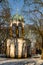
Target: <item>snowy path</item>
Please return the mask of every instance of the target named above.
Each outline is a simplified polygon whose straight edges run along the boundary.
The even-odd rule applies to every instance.
[[[0,58],[0,65],[43,65],[43,60],[39,59],[41,58],[35,58],[37,59],[33,58],[23,59],[16,59],[4,58]]]

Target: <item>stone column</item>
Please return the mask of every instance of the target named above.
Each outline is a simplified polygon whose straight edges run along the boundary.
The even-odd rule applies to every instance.
[[[15,57],[15,45],[13,41],[10,46],[10,57],[13,58]]]
[[[22,56],[22,51],[23,39],[19,38],[18,41],[18,58],[21,58]]]
[[[27,56],[27,47],[25,42],[24,39],[20,38],[18,40],[18,58],[21,58],[22,56],[26,58]]]
[[[8,58],[10,55],[10,39],[7,39],[6,45],[7,49],[6,47],[6,54]]]
[[[14,58],[15,56],[15,48],[14,39],[7,39],[7,44],[6,42],[7,46],[6,53],[7,57],[9,57]]]

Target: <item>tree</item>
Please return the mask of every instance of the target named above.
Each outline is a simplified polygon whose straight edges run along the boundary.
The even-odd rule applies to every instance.
[[[37,42],[40,48],[41,48],[42,43],[41,45],[42,42],[41,37],[37,30],[38,29],[35,29],[34,25],[32,25],[26,24],[24,28],[25,28],[25,37],[28,39],[30,39],[31,43],[35,44],[32,46],[36,47],[34,46]]]
[[[0,10],[1,8],[0,12],[0,16],[1,22],[2,20],[5,21],[9,22],[10,20],[11,15],[10,10],[9,4],[8,0],[2,0],[0,3],[1,7]]]
[[[27,0],[24,0],[24,3],[22,11],[23,15],[24,15],[28,18],[26,19],[32,21],[35,27],[40,35],[42,39],[42,49],[43,47],[43,28],[42,30],[43,26],[43,10],[42,12],[43,6],[43,0],[29,0],[31,1]],[[27,9],[26,10],[26,8],[27,8]],[[27,15],[28,15],[28,16],[27,17]]]
[[[0,0],[0,27],[2,24],[3,29],[0,28],[0,44],[2,44],[2,40],[4,44],[5,42],[5,40],[8,36],[8,30],[6,29],[5,31],[3,26],[6,26],[4,25],[8,26],[7,23],[8,22],[10,22],[10,18],[11,16],[9,4],[8,0]]]

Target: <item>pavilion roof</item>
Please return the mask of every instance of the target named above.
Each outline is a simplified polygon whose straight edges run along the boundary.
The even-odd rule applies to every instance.
[[[21,22],[21,21],[24,22],[24,17],[21,15],[15,14],[12,18],[12,20],[17,20]]]

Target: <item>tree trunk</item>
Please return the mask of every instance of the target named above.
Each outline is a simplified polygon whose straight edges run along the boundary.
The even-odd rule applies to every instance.
[[[41,59],[43,59],[43,35],[42,38],[42,50]]]
[[[43,35],[42,37],[42,50],[43,48]]]

